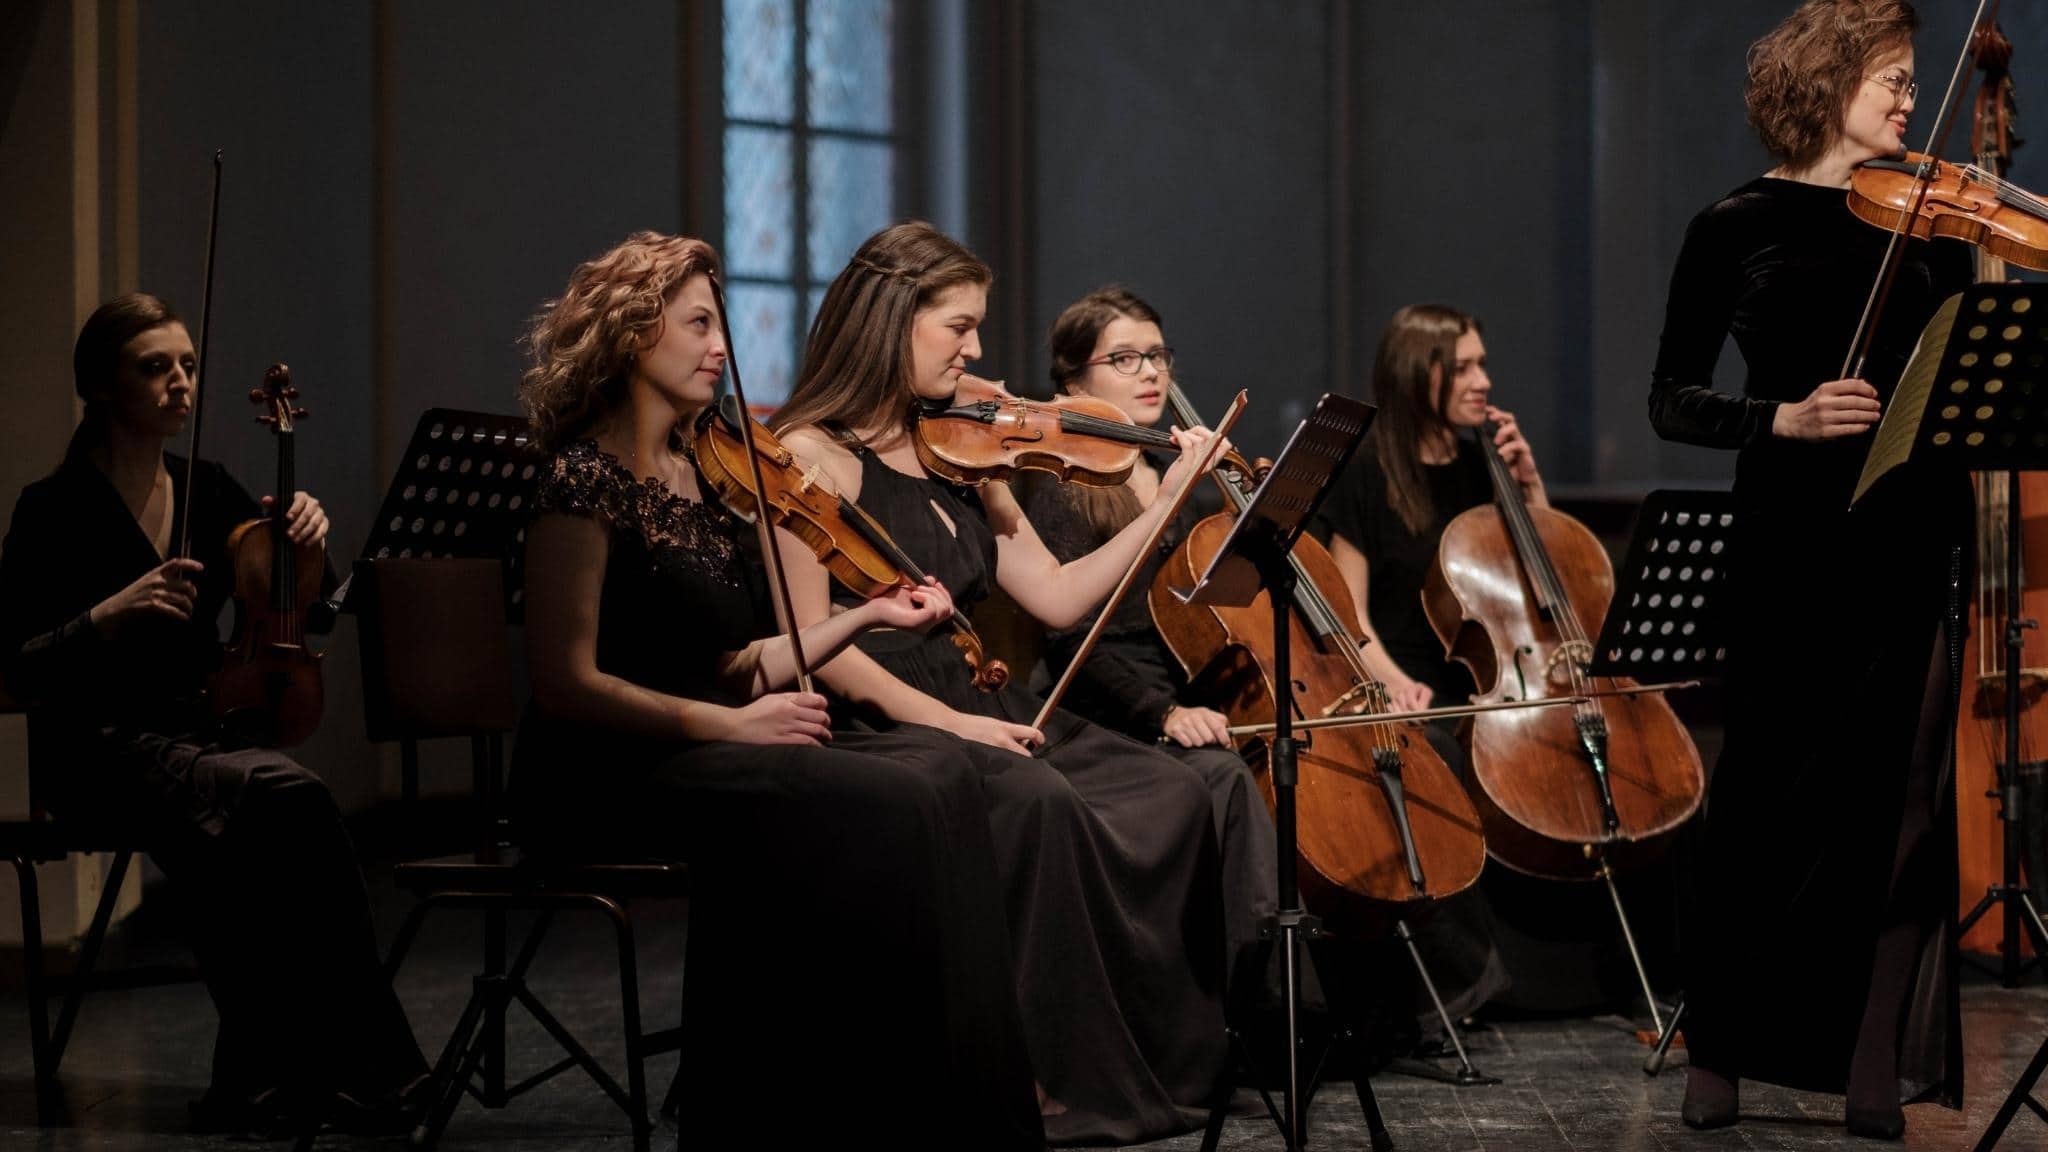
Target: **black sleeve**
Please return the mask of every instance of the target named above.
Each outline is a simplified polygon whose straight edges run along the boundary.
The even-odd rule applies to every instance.
[[[1670,281],[1664,324],[1649,394],[1649,415],[1652,426],[1663,439],[1715,448],[1739,448],[1769,434],[1778,404],[1720,392],[1713,388],[1713,371],[1729,332],[1741,289],[1741,272],[1728,239],[1722,236],[1724,221],[1710,208],[1690,224]]]
[[[1310,531],[1327,544],[1336,536],[1341,536],[1361,553],[1369,557],[1379,554],[1379,526],[1386,510],[1385,477],[1373,448],[1368,444],[1358,449],[1335,485],[1326,496]]]
[[[1092,552],[1107,541],[1088,522],[1072,485],[1059,483],[1046,476],[1026,474],[1016,493],[1019,504],[1035,532],[1060,563],[1070,563]]]
[[[0,660],[5,660],[4,679],[8,692],[23,706],[66,693],[69,688],[90,684],[99,675],[114,648],[89,621],[92,604],[78,581],[66,579],[61,561],[66,552],[66,519],[44,488],[33,485],[20,496],[0,550]]]

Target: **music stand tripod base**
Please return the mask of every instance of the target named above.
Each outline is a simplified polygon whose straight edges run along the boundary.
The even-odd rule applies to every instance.
[[[1232,1063],[1221,1071],[1202,1146],[1204,1152],[1214,1150],[1230,1100],[1233,1071],[1250,1070],[1290,1152],[1306,1143],[1306,1115],[1315,1080],[1332,1047],[1355,1040],[1341,1019],[1308,1077],[1304,1077],[1299,1009],[1301,944],[1319,935],[1319,922],[1302,908],[1298,886],[1295,795],[1298,745],[1292,729],[1294,710],[1289,644],[1296,577],[1291,558],[1293,545],[1364,436],[1375,409],[1356,400],[1325,394],[1293,434],[1193,589],[1173,591],[1183,602],[1242,606],[1252,603],[1262,588],[1268,593],[1274,616],[1275,727],[1268,755],[1274,802],[1278,864],[1278,914],[1261,927],[1261,940],[1282,948],[1287,1074],[1283,1106],[1277,1109],[1256,1074],[1239,1028],[1230,1028]],[[1354,1086],[1376,1151],[1393,1146],[1367,1076],[1353,1067]]]

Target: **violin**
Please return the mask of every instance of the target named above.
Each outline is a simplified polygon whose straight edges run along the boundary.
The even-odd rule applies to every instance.
[[[1591,677],[1587,669],[1614,590],[1613,568],[1603,547],[1584,525],[1560,511],[1530,507],[1494,444],[1495,427],[1489,420],[1480,435],[1495,495],[1494,505],[1467,509],[1446,526],[1423,591],[1425,613],[1450,657],[1466,664],[1483,690],[1471,698],[1477,703],[1574,696],[1573,706],[1482,713],[1471,720],[1469,786],[1478,807],[1490,855],[1520,872],[1557,879],[1592,879],[1616,849],[1654,849],[1697,811],[1705,788],[1700,753],[1662,695],[1632,692],[1631,680]]]
[[[862,598],[871,598],[898,586],[921,586],[927,577],[876,521],[833,489],[817,467],[804,468],[770,430],[749,418],[751,438],[742,430],[737,404],[708,406],[696,419],[692,435],[698,475],[736,515],[752,520],[765,502],[770,524],[785,529],[807,545],[838,582]],[[993,692],[1008,682],[1011,672],[1001,660],[987,658],[980,638],[966,618],[955,613],[947,622],[954,632],[952,639],[973,671],[973,684],[983,692]],[[751,443],[766,501],[759,499],[747,458]]]
[[[1297,756],[1297,836],[1303,888],[1374,905],[1398,906],[1450,896],[1477,881],[1486,855],[1479,818],[1460,783],[1428,741],[1419,722],[1319,728],[1303,740]],[[1274,613],[1265,590],[1248,606],[1223,607],[1183,603],[1171,588],[1195,585],[1249,502],[1257,470],[1234,453],[1212,472],[1224,492],[1227,510],[1200,521],[1164,562],[1147,597],[1156,629],[1201,695],[1215,701],[1236,726],[1273,719]],[[1392,711],[1385,687],[1368,673],[1357,650],[1362,632],[1350,592],[1328,553],[1314,538],[1303,534],[1293,548],[1294,610],[1290,615],[1290,664],[1297,706],[1309,717],[1376,715]],[[1170,385],[1167,398],[1179,424],[1193,428],[1200,423],[1178,385]],[[1269,770],[1258,775],[1269,805],[1275,801]]]
[[[978,486],[994,481],[1007,481],[1019,471],[1042,471],[1062,481],[1111,488],[1127,481],[1143,447],[1175,452],[1179,450],[1169,433],[1136,425],[1126,413],[1109,401],[1086,395],[1063,395],[1045,402],[1010,395],[996,383],[965,375],[952,401],[919,405],[912,435],[920,462],[931,473],[953,483]]]
[[[2004,179],[1996,170],[1978,163],[1956,164],[1909,151],[1902,158],[1869,160],[1852,173],[1848,204],[1855,216],[1880,228],[1895,231],[1910,210],[1908,232],[1914,238],[1948,237],[1962,240],[2007,263],[2035,271],[2048,270],[2048,202]],[[1925,195],[1917,194],[1924,175]]]
[[[324,544],[299,545],[287,535],[288,514],[295,491],[295,423],[309,412],[295,403],[299,393],[285,364],[273,364],[249,398],[260,410],[256,420],[271,427],[277,451],[275,487],[268,515],[239,524],[230,534],[227,551],[233,575],[234,625],[224,648],[222,666],[212,677],[207,694],[215,716],[231,729],[251,736],[267,747],[289,747],[304,742],[318,726],[323,710],[322,656],[305,644],[307,612],[320,600],[325,558]]]

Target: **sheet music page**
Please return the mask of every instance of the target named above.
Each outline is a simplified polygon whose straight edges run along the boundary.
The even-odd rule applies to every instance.
[[[1960,293],[1946,300],[1927,324],[1882,417],[1851,500],[1853,507],[1884,474],[1906,462],[1912,452],[1963,297]]]

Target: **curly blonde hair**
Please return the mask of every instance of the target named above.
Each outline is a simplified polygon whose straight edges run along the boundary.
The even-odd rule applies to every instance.
[[[1844,115],[1870,64],[1883,55],[1909,46],[1919,21],[1914,8],[1903,0],[1808,0],[1774,29],[1750,46],[1745,100],[1748,120],[1766,149],[1786,167],[1797,172],[1816,164],[1839,139]]]
[[[542,449],[554,452],[623,404],[626,379],[637,352],[658,337],[667,305],[685,283],[698,274],[718,276],[718,255],[709,244],[694,238],[642,231],[575,269],[562,296],[545,303],[523,338],[531,363],[520,379],[519,396]]]

